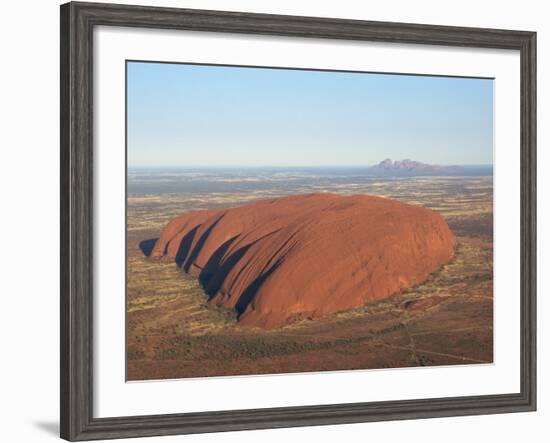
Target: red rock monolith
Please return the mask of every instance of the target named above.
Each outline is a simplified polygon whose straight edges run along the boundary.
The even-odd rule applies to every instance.
[[[379,197],[364,195],[345,196],[325,193],[261,200],[240,207],[190,212],[174,218],[164,229],[151,254],[152,258],[170,257],[186,272],[198,276],[212,304],[236,309],[239,314],[238,320],[241,325],[274,328],[305,318],[314,318],[384,299],[423,281],[452,257],[454,250],[454,237],[443,217],[433,210]]]

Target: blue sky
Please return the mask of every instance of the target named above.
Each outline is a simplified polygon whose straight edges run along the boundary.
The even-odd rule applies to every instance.
[[[232,67],[157,63],[128,62],[127,70],[128,162],[129,167],[266,166],[317,166],[372,165],[386,158],[399,159],[407,158],[428,163],[447,164],[493,164],[493,80],[439,77]]]

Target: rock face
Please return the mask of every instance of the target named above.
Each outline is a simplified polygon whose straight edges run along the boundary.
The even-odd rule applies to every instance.
[[[432,210],[383,198],[363,195],[348,196],[324,193],[293,196],[255,202],[241,207],[199,211],[182,214],[168,223],[154,247],[151,258],[172,258],[186,272],[198,276],[211,303],[237,309],[239,324],[266,328],[276,328],[303,318],[314,318],[384,299],[404,289],[420,283],[452,257],[454,250],[454,238],[445,220]]]

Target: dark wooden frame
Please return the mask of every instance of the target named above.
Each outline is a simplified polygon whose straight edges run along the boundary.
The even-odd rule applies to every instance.
[[[69,3],[61,6],[61,265],[61,437],[70,441],[300,426],[528,411],[536,410],[536,33],[530,32],[304,17],[88,3]],[[511,394],[345,404],[161,415],[100,418],[93,418],[93,376],[92,309],[93,299],[92,222],[93,218],[92,71],[92,38],[94,26],[98,25],[172,29],[390,42],[518,50],[521,58],[521,289],[521,393]]]

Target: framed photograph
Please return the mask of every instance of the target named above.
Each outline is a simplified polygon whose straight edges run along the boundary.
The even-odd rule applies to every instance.
[[[61,437],[69,441],[530,411],[536,409],[536,36],[533,32],[89,3],[69,3],[61,6]]]

